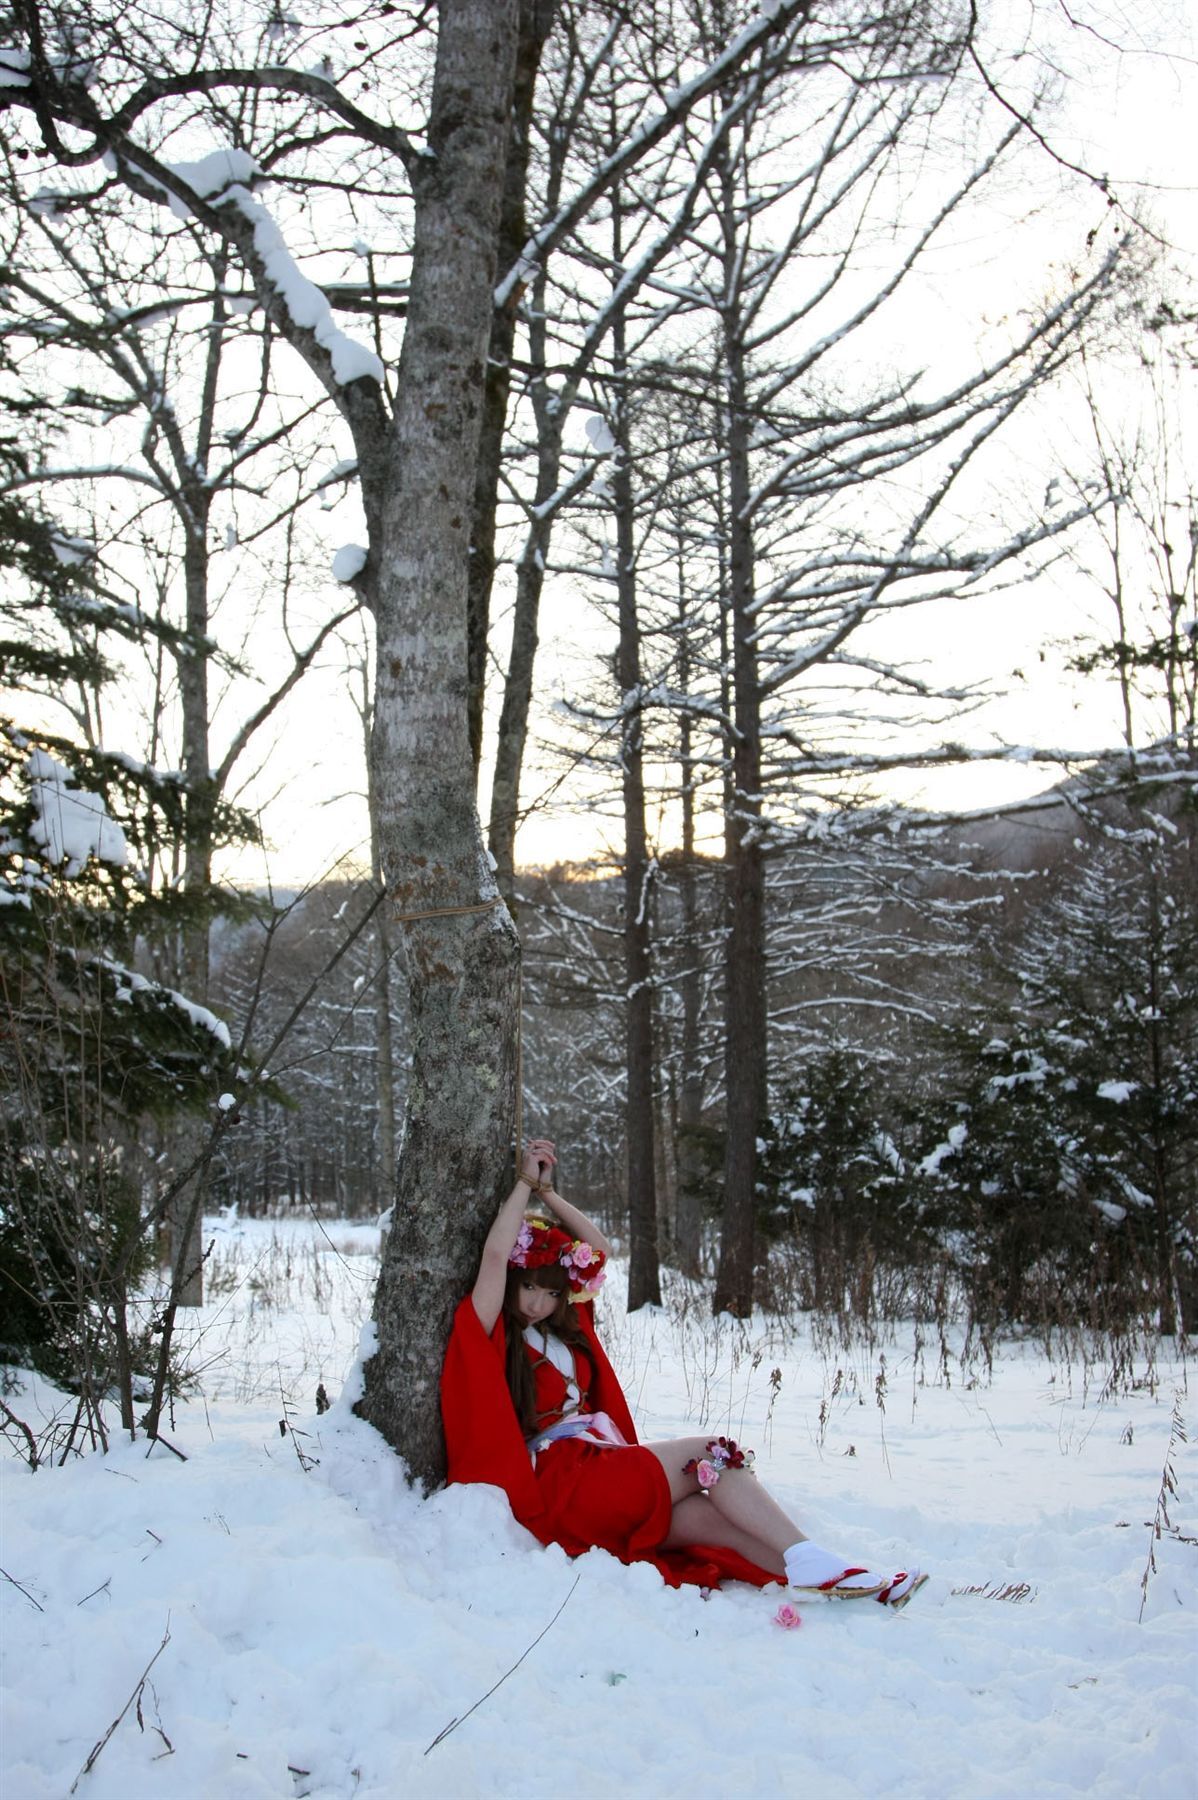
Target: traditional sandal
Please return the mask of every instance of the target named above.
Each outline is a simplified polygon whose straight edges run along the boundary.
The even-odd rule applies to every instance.
[[[910,1601],[930,1579],[930,1575],[914,1568],[911,1572],[901,1571],[894,1576],[891,1583],[875,1596],[878,1601],[897,1611],[906,1606]]]
[[[894,1585],[860,1565],[846,1565],[842,1560],[806,1539],[788,1549],[784,1558],[788,1587],[806,1599],[849,1599],[877,1597]]]

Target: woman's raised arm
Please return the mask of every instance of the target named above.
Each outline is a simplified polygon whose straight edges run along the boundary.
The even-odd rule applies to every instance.
[[[610,1242],[596,1224],[578,1208],[565,1200],[551,1187],[541,1189],[541,1197],[560,1221],[563,1227],[575,1237],[588,1243],[610,1260],[614,1253]]]
[[[553,1145],[549,1140],[534,1139],[529,1141],[522,1154],[521,1174],[496,1216],[485,1241],[472,1296],[475,1312],[488,1335],[493,1329],[502,1310],[507,1278],[509,1256],[515,1244],[530,1195],[551,1175],[555,1157]]]

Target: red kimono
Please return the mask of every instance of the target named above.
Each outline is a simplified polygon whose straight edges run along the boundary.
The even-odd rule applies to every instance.
[[[671,1586],[687,1582],[713,1587],[728,1577],[763,1586],[780,1579],[728,1549],[698,1545],[680,1551],[660,1548],[669,1531],[672,1506],[668,1482],[657,1457],[641,1446],[620,1385],[595,1333],[589,1303],[576,1307],[578,1322],[589,1343],[589,1358],[577,1357],[577,1379],[588,1411],[606,1413],[628,1442],[623,1447],[604,1447],[572,1437],[557,1441],[539,1454],[534,1467],[513,1406],[505,1375],[505,1331],[502,1316],[488,1338],[468,1295],[457,1308],[442,1375],[441,1396],[450,1482],[481,1482],[503,1488],[516,1518],[543,1544],[558,1543],[572,1556],[598,1546],[627,1562],[651,1560]],[[541,1363],[536,1372],[539,1408],[552,1403],[555,1381],[564,1395],[565,1381],[552,1366]]]

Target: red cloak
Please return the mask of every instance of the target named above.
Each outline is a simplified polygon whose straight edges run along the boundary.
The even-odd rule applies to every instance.
[[[696,1544],[682,1551],[660,1548],[669,1528],[671,1504],[668,1482],[656,1457],[641,1447],[622,1389],[596,1335],[589,1303],[577,1306],[577,1320],[588,1341],[594,1373],[587,1397],[590,1410],[606,1412],[627,1440],[628,1448],[601,1448],[575,1439],[555,1443],[533,1467],[508,1389],[505,1373],[505,1334],[502,1316],[488,1337],[468,1295],[457,1308],[442,1375],[441,1396],[450,1482],[481,1482],[504,1489],[516,1519],[544,1544],[558,1543],[572,1556],[600,1546],[626,1562],[651,1561],[670,1585],[718,1586],[722,1579],[739,1579],[761,1587],[781,1579],[730,1549]]]

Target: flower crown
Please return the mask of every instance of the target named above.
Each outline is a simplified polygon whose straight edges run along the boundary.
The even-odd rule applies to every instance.
[[[597,1292],[605,1280],[604,1265],[606,1259],[603,1253],[584,1240],[571,1238],[566,1231],[540,1218],[525,1216],[514,1246],[509,1256],[509,1265],[524,1269],[536,1269],[557,1264],[565,1269],[572,1297],[591,1296]]]

